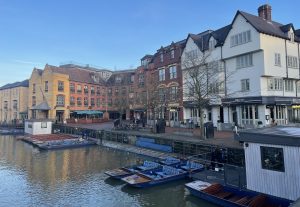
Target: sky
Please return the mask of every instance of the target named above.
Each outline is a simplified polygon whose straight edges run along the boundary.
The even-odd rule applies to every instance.
[[[56,65],[73,62],[92,65],[113,70],[118,70],[136,68],[140,63],[140,59],[146,54],[154,54],[160,47],[186,38],[189,33],[199,33],[208,29],[215,30],[231,23],[237,10],[241,10],[257,15],[257,8],[266,3],[272,5],[272,19],[283,24],[293,23],[296,30],[300,28],[299,14],[300,0],[287,0],[283,1],[273,0],[212,0],[208,1],[198,0],[113,0],[106,1],[102,0],[0,0],[0,86],[29,78],[34,67],[43,69],[45,64]]]

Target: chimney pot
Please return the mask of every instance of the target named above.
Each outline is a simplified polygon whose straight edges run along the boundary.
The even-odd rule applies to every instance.
[[[271,21],[272,21],[271,14],[272,13],[271,10],[272,10],[270,5],[266,4],[261,6],[258,8],[258,16],[264,19],[264,20]]]

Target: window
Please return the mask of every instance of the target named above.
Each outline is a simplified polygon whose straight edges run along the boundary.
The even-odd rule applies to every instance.
[[[82,86],[81,85],[77,85],[77,93],[80,94],[82,93]]]
[[[36,106],[36,96],[32,96],[32,106]]]
[[[63,95],[57,95],[56,101],[56,105],[59,106],[64,106],[65,99]]]
[[[164,56],[162,51],[160,54],[160,62],[163,62]]]
[[[133,86],[130,86],[129,89],[129,93],[132,93],[133,91]]]
[[[73,106],[75,105],[75,97],[71,96],[70,99],[70,105]]]
[[[95,106],[95,99],[93,98],[91,98],[91,106]]]
[[[288,35],[291,42],[294,42],[294,34],[291,30],[289,33],[288,31]]]
[[[277,66],[281,66],[281,58],[280,53],[275,53],[275,65]]]
[[[74,83],[70,83],[70,91],[71,93],[75,93],[75,87]]]
[[[230,41],[230,43],[231,47],[232,47],[243,44],[247,43],[251,41],[251,31],[249,30],[244,32],[231,36]]]
[[[41,128],[47,128],[47,122],[41,122]]]
[[[81,106],[82,105],[82,101],[81,97],[78,97],[77,100],[77,106]]]
[[[58,81],[58,91],[63,92],[64,90],[64,82],[62,81]]]
[[[126,87],[122,87],[121,91],[122,95],[125,95],[126,93]]]
[[[33,92],[32,90],[33,94],[36,92],[36,84],[33,84]]]
[[[273,90],[282,91],[283,85],[283,80],[280,78],[272,78],[268,79],[268,90]]]
[[[105,99],[103,97],[102,101],[102,105],[105,106]]]
[[[88,106],[89,102],[88,104],[88,97],[84,97],[84,106]]]
[[[214,38],[211,38],[210,42],[209,40],[209,50],[213,50],[214,49],[217,42],[216,41]]]
[[[88,94],[89,90],[88,92],[88,86],[86,85],[84,85],[84,94]]]
[[[95,94],[95,90],[94,86],[91,86],[91,95],[94,95]]]
[[[96,91],[97,95],[100,95],[101,94],[100,89],[100,87],[97,87],[97,93]]]
[[[250,89],[250,83],[249,79],[242,79],[241,82],[241,91],[249,91]]]
[[[45,92],[48,92],[48,81],[45,81]]]
[[[174,59],[175,57],[175,50],[173,49],[171,49],[170,53],[171,59]]]
[[[161,102],[165,101],[165,92],[164,88],[159,88],[158,91],[159,99]]]
[[[297,57],[293,56],[287,56],[287,60],[288,66],[289,68],[293,68],[298,69],[298,61]]]
[[[7,111],[8,107],[8,102],[6,101],[4,101],[4,109],[6,109]]]
[[[294,90],[294,81],[292,80],[285,80],[285,91],[288,91],[293,92]]]
[[[178,91],[178,87],[176,86],[172,86],[170,89],[170,99],[174,101],[177,100]]]
[[[164,81],[165,79],[165,69],[163,68],[164,69],[159,69],[159,81]]]
[[[130,80],[131,83],[134,83],[134,75],[131,75]]]
[[[252,58],[253,58],[252,54],[248,54],[246,55],[238,56],[236,59],[236,68],[238,69],[242,68],[249,67],[253,66],[253,62]]]
[[[13,109],[17,110],[18,108],[18,101],[17,100],[13,100]]]
[[[189,93],[188,91],[189,96],[194,96],[194,92],[195,94],[194,90],[194,86],[190,86],[189,89]]]
[[[170,68],[169,66],[170,78],[171,79],[177,78],[177,73],[176,66],[171,66]]]
[[[241,108],[241,112],[242,124],[256,124],[258,121],[259,117],[258,110],[258,106],[256,105],[242,105]]]
[[[194,59],[198,58],[198,50],[196,49],[189,51],[185,53],[186,58],[190,60],[194,60]]]
[[[100,98],[97,98],[96,103],[98,108],[99,106],[100,108]]]
[[[111,95],[112,93],[112,88],[108,88],[108,95]]]
[[[144,74],[139,74],[139,86],[144,86]]]
[[[119,93],[119,88],[117,86],[115,89],[115,95],[118,95]]]
[[[115,79],[116,83],[121,83],[121,77],[119,76],[118,75]]]
[[[285,170],[284,163],[284,159],[283,148],[267,147],[265,147],[261,146],[260,149],[261,153],[261,157],[262,169],[271,170],[275,171],[284,172]]]

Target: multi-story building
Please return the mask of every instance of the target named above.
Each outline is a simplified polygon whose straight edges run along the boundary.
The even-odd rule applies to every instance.
[[[132,97],[134,93],[133,90],[135,78],[135,70],[122,70],[124,71],[119,71],[113,72],[109,79],[106,81],[107,93],[107,110],[110,119],[114,119],[119,118],[119,116],[123,119],[132,119],[134,114],[130,113],[130,109],[132,105]]]
[[[228,114],[225,121],[228,122],[235,122],[241,125],[256,125],[260,124],[265,125],[272,124],[272,122],[279,124],[287,124],[299,119],[299,107],[300,99],[298,98],[300,85],[299,82],[299,60],[300,56],[299,47],[300,38],[299,31],[294,29],[293,24],[281,24],[272,20],[271,15],[271,5],[264,5],[258,8],[258,16],[239,11],[236,14],[232,22],[231,27],[223,46],[224,54],[223,58],[226,64],[226,69],[228,73],[232,73],[231,81],[227,83],[227,91],[232,94],[231,97],[224,98],[222,102],[225,107],[224,114]]]
[[[152,60],[153,66],[152,73],[155,77],[153,83],[151,83],[157,85],[156,89],[158,94],[158,99],[159,99],[156,111],[157,115],[157,118],[162,118],[166,120],[167,125],[172,126],[178,126],[183,119],[182,94],[182,82],[181,59],[181,55],[183,48],[185,44],[185,40],[182,40],[175,43],[173,42],[169,45],[165,47],[161,47],[154,55]]]
[[[219,84],[218,93],[222,92],[220,97],[223,100],[218,99],[215,104],[210,104],[205,111],[206,116],[204,116],[205,121],[213,121],[215,125],[217,121],[229,123],[237,123],[242,126],[253,125],[268,125],[275,121],[278,124],[286,124],[299,119],[299,107],[300,99],[298,98],[299,92],[299,44],[300,40],[299,36],[300,30],[295,30],[292,24],[281,24],[271,20],[271,6],[267,5],[262,5],[258,10],[259,15],[257,16],[240,11],[237,12],[231,24],[216,31],[207,31],[207,34],[189,35],[187,40],[182,59],[183,62],[187,55],[203,55],[205,52],[210,54],[206,64],[210,65],[211,61],[218,62],[215,66],[219,68],[220,72],[224,75],[217,76],[223,84]],[[197,114],[191,108],[185,107],[185,119],[193,119]],[[209,96],[210,102],[214,101]]]
[[[22,120],[27,119],[28,113],[28,89],[29,83],[28,79],[23,81],[5,85],[0,88],[0,122],[3,123],[11,123],[15,120]]]

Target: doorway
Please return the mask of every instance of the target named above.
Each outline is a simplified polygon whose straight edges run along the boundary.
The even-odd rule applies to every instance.
[[[58,123],[62,123],[63,121],[64,115],[64,111],[56,111],[56,120]]]

